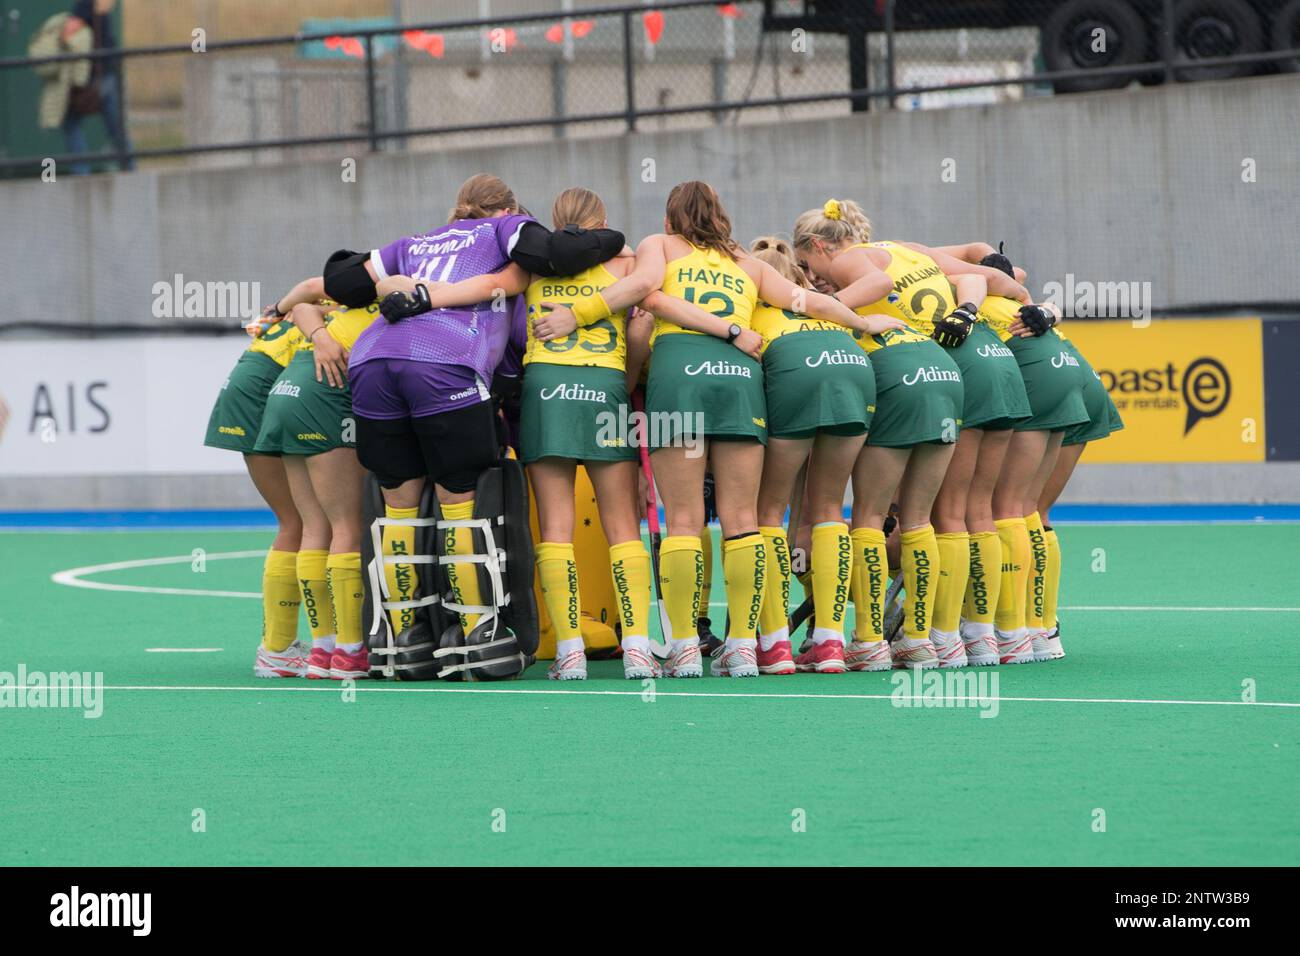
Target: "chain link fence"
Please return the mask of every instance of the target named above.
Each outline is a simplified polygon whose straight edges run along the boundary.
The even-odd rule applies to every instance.
[[[442,0],[353,0],[328,6],[341,16],[301,19],[294,34],[228,39],[310,8],[299,4],[272,20],[264,13],[240,17],[241,3],[192,0],[195,19],[220,24],[221,36],[195,24],[187,41],[97,52],[90,57],[106,67],[119,61],[127,138],[102,153],[79,156],[11,136],[0,142],[0,175],[39,175],[48,160],[87,163],[106,170],[133,160],[151,164],[240,165],[308,160],[336,154],[341,143],[381,151],[608,135],[627,130],[683,130],[725,123],[764,123],[872,109],[933,109],[1143,84],[1205,80],[1300,69],[1300,0],[750,0],[721,4],[695,0],[616,6],[586,0],[548,0],[559,8],[543,14],[524,0],[447,3]],[[59,68],[84,58],[67,54],[37,59],[21,56],[0,57],[0,92],[16,86],[20,74]],[[34,123],[35,105],[6,94],[10,120],[19,127]],[[186,15],[173,9],[165,26],[168,40],[184,33]],[[449,16],[454,10],[459,18],[413,22],[418,14]]]

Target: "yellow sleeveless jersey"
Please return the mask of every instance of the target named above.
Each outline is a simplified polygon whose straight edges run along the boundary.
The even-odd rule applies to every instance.
[[[533,330],[533,322],[543,314],[542,303],[567,306],[603,290],[616,282],[617,278],[602,265],[597,265],[570,278],[538,278],[530,284],[525,293],[528,322],[528,343],[523,361],[525,365],[533,362],[571,366],[595,366],[623,371],[626,366],[626,312],[618,312],[586,326],[581,326],[564,338],[544,342],[536,339]]]
[[[852,334],[851,330],[837,323],[815,319],[804,314],[777,308],[759,300],[751,317],[750,328],[762,335],[764,342],[764,349],[779,337],[796,332],[821,330],[840,331]]]
[[[1019,319],[1018,313],[1023,304],[1017,300],[997,295],[988,295],[978,310],[978,318],[987,325],[1004,343],[1013,337],[1009,327]],[[1062,340],[1069,340],[1055,325],[1049,330],[1049,334],[1054,334]]]
[[[733,260],[715,251],[694,247],[687,255],[667,263],[662,291],[685,301],[743,328],[750,328],[752,316],[757,304],[757,287],[753,279]],[[658,317],[651,341],[652,345],[661,334],[702,334],[681,327]]]
[[[271,325],[258,337],[253,340],[247,351],[266,355],[282,367],[287,367],[294,354],[305,346],[305,339],[297,328],[289,319],[285,318]]]
[[[380,317],[379,301],[376,301],[364,307],[350,308],[337,307],[325,314],[325,327],[328,334],[344,347],[350,350],[362,332],[371,325],[374,320]],[[311,342],[305,339],[301,350],[310,350],[314,348]]]
[[[909,324],[909,329],[888,331],[872,336],[853,332],[855,340],[868,354],[884,347],[903,343],[928,341],[935,318],[942,318],[955,308],[953,291],[945,274],[929,257],[896,243],[882,241],[874,243],[860,243],[848,248],[883,248],[891,254],[891,260],[886,272],[894,283],[894,289],[886,297],[855,309],[859,315],[883,314],[898,317]]]

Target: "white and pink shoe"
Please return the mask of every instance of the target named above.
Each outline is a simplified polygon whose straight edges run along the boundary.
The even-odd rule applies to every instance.
[[[632,680],[654,679],[662,676],[662,669],[647,647],[643,648],[634,646],[629,647],[625,642],[623,649],[622,659],[625,679]]]
[[[1033,661],[1033,641],[1027,628],[1020,628],[1013,632],[1007,633],[995,630],[999,662],[1003,665],[1021,664]]]
[[[665,678],[697,678],[703,675],[702,661],[698,638],[673,641],[668,657],[663,666],[662,673]]]
[[[574,680],[585,680],[587,676],[587,661],[584,649],[576,649],[560,656],[556,659],[548,670],[547,675],[548,679],[565,681]]]
[[[757,639],[727,639],[722,646],[714,650],[710,670],[712,676],[740,678],[757,677],[760,673],[756,653]]]
[[[1060,659],[1064,657],[1065,653],[1061,644],[1058,628],[1052,629],[1035,633],[1032,637],[1032,655],[1034,661],[1039,662]]]
[[[894,669],[921,668],[925,669],[937,667],[940,663],[934,647],[928,638],[913,639],[905,636],[898,638],[891,646]]]
[[[999,664],[998,648],[992,632],[991,624],[975,625],[963,620],[960,629],[961,638],[966,652],[968,666],[990,666]]]
[[[844,656],[847,670],[857,672],[877,672],[891,670],[893,663],[889,641],[883,640],[867,642],[855,640],[847,645]]]
[[[255,658],[254,675],[260,678],[290,678],[303,677],[307,672],[307,656],[308,646],[300,641],[296,641],[284,650],[277,652],[271,651],[259,644]]]
[[[930,633],[930,640],[939,662],[939,667],[947,669],[966,667],[968,662],[965,645],[958,633],[946,633],[932,629]]]

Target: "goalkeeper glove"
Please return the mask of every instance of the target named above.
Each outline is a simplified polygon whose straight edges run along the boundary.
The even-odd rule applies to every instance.
[[[391,323],[395,323],[405,318],[430,311],[432,307],[427,288],[418,282],[413,293],[396,292],[390,293],[380,302],[380,310],[384,317]]]

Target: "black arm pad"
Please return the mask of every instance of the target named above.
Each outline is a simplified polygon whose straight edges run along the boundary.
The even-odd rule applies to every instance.
[[[549,277],[574,275],[614,257],[625,247],[625,238],[621,232],[609,229],[582,229],[572,224],[557,232],[552,232],[537,222],[529,222],[522,227],[510,256],[511,260],[533,274]]]
[[[325,294],[334,301],[351,308],[361,308],[372,304],[377,296],[376,284],[364,266],[369,259],[369,253],[359,253],[348,250],[338,250],[329,257],[322,272],[324,283]]]

